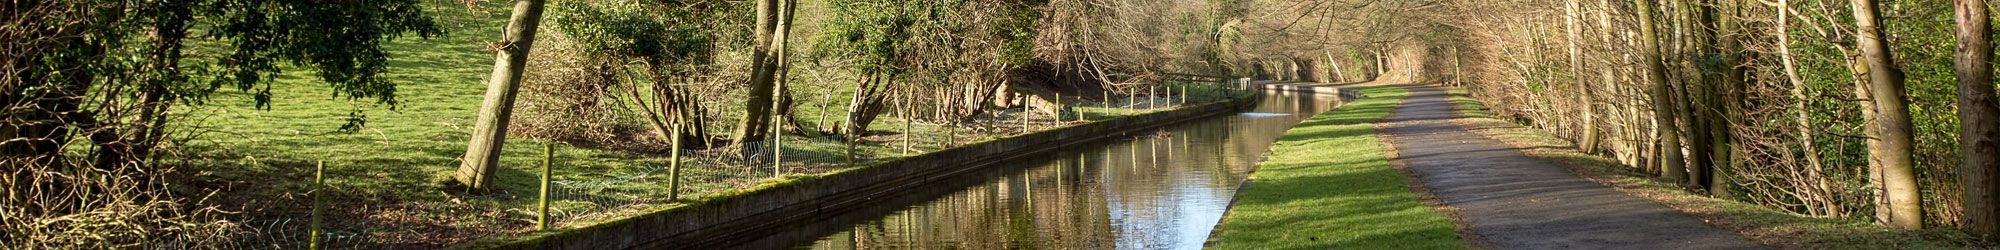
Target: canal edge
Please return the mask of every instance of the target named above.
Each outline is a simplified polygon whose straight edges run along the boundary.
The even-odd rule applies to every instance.
[[[1225,230],[1223,226],[1229,215],[1233,212],[1241,193],[1252,185],[1256,180],[1251,178],[1261,167],[1263,160],[1259,160],[1259,164],[1253,165],[1250,171],[1246,173],[1246,179],[1239,184],[1232,196],[1224,207],[1224,211],[1211,229],[1203,243],[1203,248],[1211,248],[1218,243],[1216,236]],[[1315,94],[1319,91],[1327,91],[1335,93],[1338,105],[1344,105],[1349,102],[1366,97],[1366,95],[1343,88],[1327,86],[1299,86],[1295,87],[1282,87],[1269,90],[1292,92],[1307,94]],[[1337,106],[1333,108],[1315,115],[1338,111],[1341,106]],[[1272,152],[1267,151],[1259,157],[1268,158]],[[1428,194],[1423,195],[1428,199]],[[1400,106],[1402,100],[1398,100]],[[1298,126],[1294,123],[1293,127]]]
[[[453,249],[622,249],[723,244],[733,235],[770,227],[783,221],[813,218],[827,211],[866,203],[874,195],[901,188],[920,186],[932,180],[991,166],[997,162],[1082,143],[1094,142],[1117,135],[1230,113],[1255,103],[1264,94],[1259,87],[1227,101],[1213,102],[1177,109],[1158,111],[1025,134],[912,156],[862,167],[855,167],[805,177],[782,184],[735,191],[730,195],[677,204],[664,204],[658,208],[634,212],[634,215],[582,226],[546,231],[486,238],[449,247]],[[974,167],[953,169],[960,164],[930,162],[938,159],[973,159]],[[1061,145],[1053,148],[1020,146],[1073,139],[1081,140],[1055,143]]]

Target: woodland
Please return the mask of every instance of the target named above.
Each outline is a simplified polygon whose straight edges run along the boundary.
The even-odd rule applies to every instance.
[[[554,178],[581,193],[618,193],[555,206],[582,210],[571,223],[585,223],[645,207],[698,202],[677,196],[686,189],[704,197],[857,164],[1030,131],[1032,126],[1139,113],[1160,101],[1228,95],[1221,84],[1245,78],[1286,82],[1438,84],[1463,88],[1501,117],[1569,139],[1583,152],[1605,156],[1686,190],[1801,216],[1876,223],[1892,230],[1947,229],[1983,243],[2000,231],[1994,176],[2000,175],[2000,100],[1994,99],[1991,3],[1981,0],[1199,0],[515,0],[262,1],[258,0],[25,0],[0,3],[0,203],[0,248],[61,248],[287,246],[319,237],[323,198],[341,244],[385,248],[434,248],[481,238],[532,232],[532,198],[543,161],[561,161]],[[722,159],[684,174],[706,181],[681,181],[681,158]],[[669,168],[673,187],[659,184]]]

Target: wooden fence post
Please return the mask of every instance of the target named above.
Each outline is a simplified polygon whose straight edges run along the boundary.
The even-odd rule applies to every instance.
[[[1029,130],[1029,117],[1032,113],[1031,108],[1031,103],[1024,99],[1023,100],[1023,112],[1020,113],[1020,118],[1021,132],[1026,134]]]
[[[542,166],[539,195],[540,199],[537,206],[536,230],[547,230],[549,227],[548,219],[549,215],[548,210],[550,202],[552,171],[554,144],[545,144],[544,159]]]
[[[773,155],[773,161],[772,165],[773,173],[773,178],[782,176],[782,155],[783,151],[782,144],[782,123],[779,122],[784,116],[780,114],[773,116],[771,124],[771,136],[772,144],[770,151]]]
[[[308,249],[316,250],[320,248],[320,235],[321,233],[323,198],[325,194],[323,174],[324,170],[324,160],[319,160],[316,164],[314,175],[314,182],[311,193],[313,201],[310,221]]]
[[[902,112],[903,124],[903,132],[901,137],[903,153],[907,156],[912,153],[912,150],[910,142],[910,138],[912,135],[912,128],[911,124],[913,119],[907,112],[910,110],[906,108]]]
[[[669,186],[668,200],[678,200],[678,193],[680,189],[681,170],[680,165],[681,137],[678,132],[682,126],[675,120],[672,131],[668,132],[670,139]]]

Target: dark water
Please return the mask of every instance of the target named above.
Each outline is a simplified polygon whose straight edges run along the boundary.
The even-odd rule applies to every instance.
[[[1221,216],[1238,187],[1280,134],[1302,119],[1333,108],[1336,97],[1325,95],[1270,93],[1252,110],[1163,128],[1154,132],[1061,150],[1032,160],[1015,161],[993,170],[969,174],[924,190],[879,203],[876,207],[850,211],[814,225],[804,225],[740,247],[763,248],[790,246],[802,249],[961,248],[980,249],[1005,248],[1104,249],[1199,249]]]

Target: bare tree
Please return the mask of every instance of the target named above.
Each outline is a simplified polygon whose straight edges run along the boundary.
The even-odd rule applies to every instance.
[[[1579,149],[1587,153],[1596,152],[1600,137],[1595,112],[1595,103],[1590,85],[1585,79],[1584,75],[1582,54],[1578,46],[1581,31],[1579,5],[1578,0],[1566,0],[1564,14],[1569,61],[1572,78],[1575,84],[1575,93],[1579,98],[1579,105],[1583,115],[1582,121],[1579,125],[1583,131],[1582,139],[1578,140]]]
[[[739,144],[765,137],[774,105],[775,74],[778,63],[778,57],[772,55],[777,44],[773,42],[781,10],[779,0],[757,0],[751,57],[752,69],[744,104],[744,113],[732,135],[731,144]]]
[[[1659,155],[1661,176],[1672,183],[1688,179],[1681,153],[1681,148],[1675,114],[1678,106],[1671,93],[1673,87],[1666,81],[1665,66],[1660,54],[1660,36],[1655,25],[1654,5],[1646,1],[1635,1],[1634,5],[1640,28],[1642,44],[1641,59],[1645,65],[1644,70],[1652,86],[1655,121],[1658,127],[1659,139],[1657,147]]]
[[[1856,76],[1868,79],[1864,88],[1873,111],[1867,120],[1867,130],[1872,131],[1869,141],[1869,164],[1879,181],[1881,188],[1877,193],[1878,210],[1887,212],[1878,214],[1877,222],[1898,228],[1913,229],[1923,227],[1921,200],[1919,196],[1912,153],[1913,149],[1912,123],[1905,94],[1903,71],[1895,62],[1883,33],[1877,2],[1873,0],[1855,0],[1850,3],[1854,13],[1857,31],[1857,43],[1861,52],[1861,62],[1855,65]]]

